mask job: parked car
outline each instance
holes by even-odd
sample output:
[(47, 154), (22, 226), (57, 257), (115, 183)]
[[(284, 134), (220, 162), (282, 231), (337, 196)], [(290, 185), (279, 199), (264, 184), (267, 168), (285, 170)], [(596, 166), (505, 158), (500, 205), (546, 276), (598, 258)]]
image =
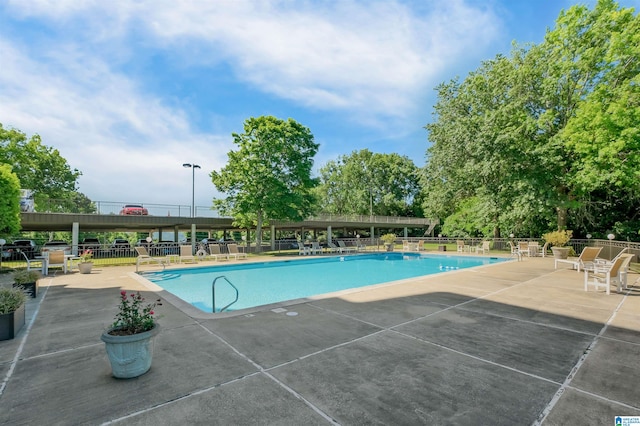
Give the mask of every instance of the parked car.
[(57, 240), (45, 242), (41, 248), (41, 253), (45, 253), (49, 251), (53, 251), (60, 250), (64, 251), (65, 254), (71, 254), (71, 245), (65, 241)]
[(123, 207), (121, 211), (120, 210), (120, 215), (148, 215), (148, 210), (141, 205), (128, 204), (124, 206)]
[(9, 260), (24, 260), (23, 255), (19, 252), (24, 252), (28, 259), (32, 259), (36, 255), (37, 247), (33, 240), (14, 240), (13, 243), (5, 245), (3, 248), (2, 258)]
[(112, 242), (111, 247), (113, 251), (114, 249), (119, 250), (126, 249), (130, 250), (131, 246), (128, 240), (124, 239), (116, 239)]
[(85, 250), (89, 250), (96, 251), (100, 249), (101, 248), (101, 244), (98, 238), (86, 238), (82, 241), (80, 249)]
[(112, 256), (127, 256), (131, 255), (132, 249), (131, 245), (128, 240), (124, 239), (115, 239), (110, 246), (109, 251)]

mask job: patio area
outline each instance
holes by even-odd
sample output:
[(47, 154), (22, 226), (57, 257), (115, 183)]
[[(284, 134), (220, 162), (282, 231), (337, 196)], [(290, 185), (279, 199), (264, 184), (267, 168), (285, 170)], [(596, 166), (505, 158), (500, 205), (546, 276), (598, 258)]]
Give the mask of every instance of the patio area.
[(640, 285), (637, 274), (629, 274), (630, 289), (623, 294), (583, 291), (583, 274), (567, 269), (554, 270), (554, 258), (526, 258), (521, 262), (508, 262), (401, 281), (394, 284), (291, 305), (282, 310), (261, 310), (244, 315), (215, 319), (190, 316), (167, 300), (157, 309), (161, 331), (156, 339), (153, 364), (149, 373), (132, 380), (113, 379), (100, 334), (114, 319), (121, 289), (142, 291), (149, 301), (158, 297), (134, 276), (135, 266), (94, 267), (92, 275), (64, 274), (42, 279), (39, 296), (27, 305), (28, 322), (16, 339), (0, 342), (0, 424), (22, 425), (119, 424), (248, 424), (327, 424), (444, 425), (613, 424), (616, 416), (640, 416)]

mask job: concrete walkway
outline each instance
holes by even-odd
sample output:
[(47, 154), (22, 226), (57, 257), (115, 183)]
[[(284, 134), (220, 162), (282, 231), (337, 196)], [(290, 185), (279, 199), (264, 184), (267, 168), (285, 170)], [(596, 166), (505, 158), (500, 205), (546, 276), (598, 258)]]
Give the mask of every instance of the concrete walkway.
[[(132, 276), (134, 267), (95, 268), (91, 275), (68, 274), (42, 280), (39, 297), (29, 303), (28, 314), (32, 319), (16, 339), (0, 342), (0, 424), (13, 425), (137, 424), (142, 425), (228, 424), (319, 425), (329, 424), (432, 425), (609, 425), (617, 415), (640, 415), (640, 283), (623, 294), (583, 291), (583, 275), (567, 269), (553, 270), (553, 259), (534, 258), (402, 281), (396, 284), (293, 305), (283, 310), (265, 310), (229, 318), (213, 319), (193, 318), (167, 301), (158, 310), (162, 329), (155, 342), (155, 353), (151, 371), (135, 380), (112, 379), (100, 333), (114, 320), (120, 289), (144, 291), (148, 301), (157, 297)], [(633, 284), (639, 276), (631, 274), (629, 281)]]

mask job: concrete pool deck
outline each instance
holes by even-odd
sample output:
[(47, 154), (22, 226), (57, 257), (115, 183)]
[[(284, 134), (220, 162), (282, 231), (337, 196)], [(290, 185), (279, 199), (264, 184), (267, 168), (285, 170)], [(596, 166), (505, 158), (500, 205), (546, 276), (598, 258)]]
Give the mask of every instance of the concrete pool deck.
[[(27, 304), (30, 321), (14, 340), (0, 342), (0, 424), (171, 424), (345, 424), (462, 424), (521, 425), (614, 424), (614, 416), (640, 416), (640, 282), (621, 294), (583, 290), (583, 274), (566, 269), (554, 270), (553, 258), (526, 258), (521, 262), (509, 262), (413, 279), (391, 285), (288, 306), (283, 310), (265, 310), (231, 318), (195, 319), (166, 301), (158, 310), (162, 330), (156, 339), (153, 365), (148, 373), (131, 381), (112, 378), (100, 334), (114, 319), (120, 289), (141, 290), (150, 301), (155, 295), (132, 276), (133, 266), (96, 268), (90, 276), (73, 273), (42, 279), (39, 296)], [(639, 276), (630, 273), (629, 284), (635, 283)]]

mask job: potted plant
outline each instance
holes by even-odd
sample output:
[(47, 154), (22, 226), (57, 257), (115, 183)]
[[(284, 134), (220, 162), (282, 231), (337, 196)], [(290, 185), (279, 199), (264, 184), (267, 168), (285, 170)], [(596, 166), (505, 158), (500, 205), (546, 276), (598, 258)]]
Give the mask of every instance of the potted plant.
[(120, 301), (119, 310), (111, 327), (102, 334), (101, 339), (105, 344), (106, 350), (112, 369), (113, 376), (117, 378), (134, 378), (146, 373), (150, 368), (152, 360), (153, 348), (153, 338), (159, 331), (159, 326), (153, 316), (155, 314), (154, 309), (156, 305), (161, 305), (160, 299), (153, 303), (144, 305), (144, 299), (139, 292), (127, 294), (124, 290), (120, 292)]
[(386, 249), (386, 251), (393, 251), (394, 244), (396, 239), (397, 238), (395, 234), (391, 233), (386, 233), (388, 234), (385, 234), (380, 237), (383, 242)]
[(25, 303), (27, 298), (22, 288), (16, 287), (6, 288), (8, 287), (0, 287), (0, 341), (4, 340), (13, 339), (24, 325), (26, 317), (25, 314)]
[(542, 236), (543, 239), (552, 246), (551, 249), (554, 255), (554, 258), (562, 259), (566, 259), (570, 253), (571, 247), (566, 247), (566, 245), (572, 237), (572, 230), (560, 230), (547, 233)]
[(39, 279), (41, 278), (41, 273), (37, 271), (33, 270), (23, 269), (25, 270), (18, 270), (13, 273), (13, 278), (14, 282), (13, 287), (19, 287), (30, 296), (33, 298), (37, 297)]
[(93, 264), (92, 260), (93, 254), (91, 250), (87, 248), (79, 257), (80, 260), (78, 264), (78, 268), (81, 274), (87, 274), (91, 273)]

